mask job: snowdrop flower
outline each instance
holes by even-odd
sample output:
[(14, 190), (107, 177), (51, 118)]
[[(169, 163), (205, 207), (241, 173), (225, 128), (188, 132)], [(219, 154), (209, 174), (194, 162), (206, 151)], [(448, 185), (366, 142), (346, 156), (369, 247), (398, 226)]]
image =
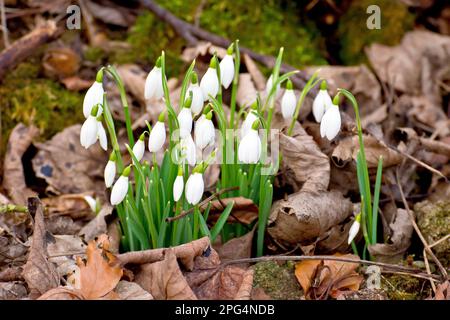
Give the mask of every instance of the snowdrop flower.
[(164, 93), (163, 88), (162, 81), (161, 58), (159, 56), (154, 67), (149, 73), (146, 79), (144, 91), (145, 99), (158, 99), (162, 98)]
[(112, 186), (116, 173), (116, 165), (115, 160), (116, 162), (116, 156), (114, 150), (111, 154), (106, 166), (105, 165), (104, 174), (104, 179), (106, 187), (109, 188)]
[(330, 96), (327, 91), (327, 84), (325, 80), (321, 83), (320, 89), (318, 93), (313, 102), (313, 106), (312, 109), (314, 117), (316, 121), (316, 122), (320, 123), (325, 113), (332, 105), (332, 101)]
[(190, 134), (181, 139), (181, 155), (182, 159), (185, 159), (189, 165), (194, 166), (195, 166), (196, 162), (196, 146)]
[(320, 133), (322, 138), (326, 136), (328, 140), (334, 139), (339, 132), (341, 125), (341, 118), (339, 110), (339, 96), (337, 95), (334, 99), (331, 105), (325, 113), (322, 119), (320, 126)]
[(233, 43), (228, 47), (226, 56), (223, 58), (219, 65), (220, 69), (221, 82), (224, 88), (227, 89), (231, 83), (233, 79), (235, 70), (234, 69), (234, 60), (232, 55), (233, 53), (234, 45)]
[(218, 92), (219, 88), (219, 83), (217, 75), (217, 69), (216, 71), (217, 66), (216, 57), (214, 56), (211, 60), (210, 65), (208, 69), (201, 80), (200, 85), (201, 91), (202, 89), (203, 97), (204, 101), (210, 100), (210, 96), (214, 97), (215, 98)]
[(98, 117), (97, 118), (97, 122), (98, 128), (97, 137), (100, 143), (101, 148), (105, 151), (107, 151), (107, 137), (106, 132), (102, 124), (102, 117), (100, 116)]
[(160, 150), (164, 144), (166, 137), (166, 131), (164, 123), (165, 116), (163, 111), (159, 116), (157, 123), (154, 126), (150, 133), (149, 139), (148, 146), (150, 152), (156, 152)]
[(204, 100), (203, 95), (202, 89), (199, 87), (197, 74), (193, 71), (191, 78), (191, 83), (188, 89), (187, 93), (187, 97), (188, 97), (192, 94), (192, 99), (191, 108), (190, 108), (193, 115), (196, 115), (200, 113), (203, 107)]
[(244, 137), (240, 142), (238, 149), (238, 159), (242, 162), (248, 164), (252, 163), (253, 165), (259, 161), (261, 154), (261, 142), (257, 131), (259, 124), (259, 120), (255, 120), (250, 130)]
[[(268, 96), (272, 88), (273, 84), (273, 75), (271, 74), (266, 83), (266, 96)], [(276, 97), (278, 92), (279, 92), (280, 88), (280, 84), (278, 84), (272, 97)]]
[(134, 145), (132, 150), (134, 155), (138, 161), (141, 161), (145, 151), (145, 132), (141, 134), (138, 141)]
[(290, 79), (289, 81), (288, 79), (286, 89), (281, 102), (281, 107), (282, 115), (285, 120), (291, 119), (293, 116), (295, 111), (296, 105), (297, 100), (293, 89), (293, 85)]
[(99, 104), (102, 105), (103, 103), (103, 99), (104, 91), (102, 83), (103, 81), (103, 69), (100, 69), (97, 74), (96, 80), (87, 91), (83, 101), (83, 113), (86, 119), (89, 117), (94, 106)]
[(200, 121), (200, 119), (196, 122), (200, 122), (196, 125), (196, 129), (194, 132), (195, 138), (195, 142), (198, 148), (203, 149), (207, 147), (209, 145), (213, 144), (215, 140), (215, 130), (214, 125), (211, 119), (212, 119), (212, 111), (210, 111), (205, 117), (205, 118)]
[(179, 200), (181, 197), (183, 192), (184, 186), (183, 173), (181, 165), (179, 168), (178, 174), (174, 182), (173, 187), (173, 197), (175, 202), (179, 201)]
[(192, 102), (192, 98), (190, 95), (186, 100), (184, 106), (179, 113), (177, 117), (179, 123), (180, 137), (183, 138), (191, 134), (192, 128), (192, 120), (193, 122), (192, 114), (190, 109)]
[(352, 225), (349, 231), (348, 244), (350, 244), (354, 239), (358, 233), (360, 228), (361, 213), (360, 212), (357, 216), (356, 214), (355, 220)]
[(100, 208), (98, 201), (93, 198), (94, 197), (88, 196), (83, 196), (84, 200), (86, 201), (90, 208), (92, 212), (97, 213), (99, 213), (98, 212)]
[(111, 192), (110, 201), (112, 205), (116, 205), (122, 202), (124, 199), (128, 191), (129, 181), (128, 177), (130, 173), (131, 164), (130, 166), (126, 167), (121, 175), (114, 185)]
[(97, 122), (96, 115), (98, 111), (98, 105), (96, 105), (91, 111), (91, 115), (86, 119), (81, 128), (80, 135), (80, 144), (87, 149), (97, 141), (98, 135), (98, 129), (99, 127)]
[(194, 168), (193, 172), (189, 177), (186, 184), (185, 195), (186, 199), (189, 204), (194, 205), (198, 204), (202, 197), (204, 190), (204, 186), (203, 175), (201, 171), (202, 165), (203, 164), (198, 164), (200, 165), (195, 168)]
[(241, 127), (241, 129), (240, 133), (241, 139), (251, 130), (253, 124), (258, 118), (258, 117), (255, 113), (257, 109), (257, 103), (256, 101), (251, 105), (250, 110), (245, 119)]

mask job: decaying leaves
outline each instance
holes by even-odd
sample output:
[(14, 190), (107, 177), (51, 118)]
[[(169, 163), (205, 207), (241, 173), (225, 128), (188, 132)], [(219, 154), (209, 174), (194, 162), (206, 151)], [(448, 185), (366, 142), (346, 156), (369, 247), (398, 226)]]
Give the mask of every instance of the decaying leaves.
[(104, 203), (99, 213), (88, 223), (80, 230), (79, 235), (84, 237), (85, 241), (90, 241), (94, 239), (98, 236), (102, 234), (106, 234), (108, 229), (106, 221), (105, 222), (106, 217), (111, 215), (114, 208), (107, 203)]
[[(252, 200), (247, 198), (241, 197), (232, 197), (218, 200), (214, 200), (210, 202), (211, 206), (209, 214), (209, 220), (216, 221), (225, 208), (230, 202), (234, 202), (233, 208), (231, 213), (227, 221), (231, 223), (240, 222), (246, 224), (250, 224), (258, 218), (258, 207), (254, 204)], [(206, 208), (206, 204), (203, 208)]]
[(48, 217), (55, 216), (69, 216), (74, 219), (80, 219), (85, 218), (93, 214), (91, 209), (86, 201), (84, 197), (88, 195), (92, 196), (92, 194), (86, 193), (80, 194), (66, 194), (58, 196), (47, 198), (42, 199), (42, 202), (46, 208), (46, 213)]

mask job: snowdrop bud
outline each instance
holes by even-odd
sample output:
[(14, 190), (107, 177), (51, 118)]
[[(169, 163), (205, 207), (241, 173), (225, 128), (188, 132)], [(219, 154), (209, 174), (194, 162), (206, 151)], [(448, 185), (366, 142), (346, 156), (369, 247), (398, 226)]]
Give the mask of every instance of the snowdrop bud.
[(199, 123), (200, 119), (196, 122), (199, 122), (196, 126), (196, 130), (194, 132), (195, 138), (195, 142), (198, 148), (203, 149), (209, 145), (213, 144), (215, 140), (215, 130), (214, 125), (211, 119), (212, 119), (212, 111), (210, 111), (201, 122), (200, 121)]
[(217, 67), (216, 57), (215, 56), (211, 59), (210, 66), (206, 72), (201, 80), (200, 85), (201, 90), (202, 90), (204, 102), (205, 101), (212, 99), (208, 96), (212, 96), (214, 98), (215, 98), (218, 92), (219, 88), (219, 83), (217, 75), (216, 67)]
[(162, 57), (159, 57), (156, 62), (155, 66), (154, 67), (149, 73), (146, 79), (144, 91), (145, 97), (145, 99), (158, 99), (162, 98), (164, 93), (163, 88), (162, 81), (161, 58)]
[(252, 163), (253, 165), (259, 161), (261, 154), (261, 142), (257, 131), (259, 123), (259, 120), (257, 120), (253, 123), (252, 127), (249, 131), (240, 142), (238, 149), (238, 159), (242, 162), (248, 164)]
[(107, 137), (106, 132), (102, 124), (102, 116), (98, 116), (97, 119), (98, 130), (97, 137), (99, 140), (101, 148), (105, 151), (107, 151)]
[(86, 119), (87, 118), (88, 118), (91, 113), (93, 107), (98, 104), (103, 104), (103, 98), (104, 92), (102, 83), (103, 79), (103, 69), (100, 69), (97, 74), (96, 80), (88, 90), (84, 98), (83, 103), (83, 113)]
[(183, 107), (178, 115), (178, 119), (180, 132), (180, 137), (183, 138), (190, 134), (192, 130), (192, 114), (190, 109), (192, 101), (192, 95), (191, 95), (186, 99), (185, 103), (184, 107)]
[(83, 196), (84, 199), (88, 204), (92, 212), (97, 213), (99, 210), (99, 205), (95, 199), (93, 197), (89, 196)]
[(181, 165), (179, 168), (178, 174), (174, 182), (173, 189), (173, 197), (176, 202), (181, 198), (183, 192), (184, 186), (183, 173)]
[(187, 92), (188, 98), (192, 92), (192, 95), (191, 112), (195, 115), (199, 114), (203, 108), (203, 104), (204, 102), (202, 89), (199, 87), (197, 74), (193, 71), (191, 78), (191, 83)]
[(196, 146), (190, 134), (183, 138), (182, 138), (180, 143), (181, 147), (181, 155), (182, 159), (185, 159), (189, 165), (194, 166), (196, 163)]
[(255, 114), (257, 109), (257, 102), (255, 101), (251, 106), (251, 108), (244, 121), (241, 128), (240, 134), (241, 138), (245, 137), (246, 134), (250, 131), (253, 124), (258, 118), (259, 117)]
[(287, 83), (286, 89), (281, 102), (281, 109), (283, 118), (287, 120), (292, 118), (294, 114), (296, 106), (296, 98), (291, 80), (288, 80)]
[[(271, 74), (266, 83), (266, 95), (268, 96), (272, 88), (273, 84), (273, 75)], [(276, 97), (278, 92), (279, 92), (280, 88), (280, 84), (278, 84), (273, 95), (273, 97)]]
[(112, 205), (116, 205), (122, 202), (124, 199), (128, 191), (128, 177), (130, 173), (131, 167), (132, 166), (127, 166), (124, 170), (122, 174), (116, 182), (113, 187), (111, 193), (110, 201)]
[(153, 128), (150, 133), (149, 139), (148, 146), (150, 152), (156, 152), (160, 150), (163, 146), (166, 138), (166, 131), (164, 123), (164, 112), (160, 114), (158, 121)]
[(93, 107), (91, 111), (91, 115), (86, 119), (81, 128), (80, 135), (80, 144), (87, 149), (97, 141), (98, 133), (98, 125), (97, 120), (95, 115), (97, 114), (98, 110), (98, 105), (97, 105)]
[(188, 203), (192, 205), (194, 205), (198, 204), (202, 197), (204, 190), (203, 174), (199, 171), (201, 170), (196, 167), (193, 171), (193, 172), (189, 177), (186, 184), (185, 196)]
[(104, 174), (104, 178), (105, 184), (107, 188), (111, 187), (114, 181), (114, 180), (116, 173), (116, 157), (115, 152), (112, 152), (106, 166), (105, 165)]
[(139, 162), (142, 158), (144, 154), (145, 150), (145, 132), (141, 134), (138, 141), (134, 145), (132, 150), (134, 155)]
[(231, 83), (233, 79), (235, 70), (234, 69), (234, 64), (233, 55), (232, 57), (233, 52), (234, 44), (231, 44), (228, 49), (226, 55), (222, 60), (219, 65), (220, 69), (221, 82), (224, 88), (227, 89)]
[(341, 125), (341, 118), (339, 110), (339, 97), (337, 94), (333, 101), (331, 106), (325, 113), (322, 119), (320, 126), (320, 133), (322, 138), (326, 136), (328, 140), (334, 139), (339, 132)]
[(361, 213), (359, 213), (356, 217), (349, 231), (348, 242), (349, 245), (354, 239), (358, 233), (360, 228)]
[(313, 102), (313, 106), (312, 109), (314, 117), (316, 121), (316, 122), (320, 123), (325, 112), (331, 107), (332, 103), (331, 98), (328, 93), (327, 90), (327, 84), (325, 80), (323, 80), (321, 84), (320, 89), (318, 93)]

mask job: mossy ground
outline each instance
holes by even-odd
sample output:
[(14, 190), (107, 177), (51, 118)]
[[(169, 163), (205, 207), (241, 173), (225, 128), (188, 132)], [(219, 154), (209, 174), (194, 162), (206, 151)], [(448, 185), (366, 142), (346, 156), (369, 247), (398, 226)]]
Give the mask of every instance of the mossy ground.
[(389, 299), (394, 300), (413, 300), (424, 299), (430, 296), (431, 292), (431, 287), (428, 280), (416, 278), (411, 276), (403, 275), (391, 274), (393, 275), (383, 275), (381, 283), (383, 289), (386, 293)]

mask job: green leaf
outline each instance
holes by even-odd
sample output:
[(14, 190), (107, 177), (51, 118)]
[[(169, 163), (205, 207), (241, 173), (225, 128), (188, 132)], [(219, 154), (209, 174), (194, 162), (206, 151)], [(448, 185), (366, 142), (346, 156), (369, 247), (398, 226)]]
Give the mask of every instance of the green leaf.
[(222, 213), (214, 226), (211, 230), (211, 241), (214, 242), (214, 241), (219, 234), (221, 230), (226, 222), (230, 214), (234, 204), (234, 201), (231, 201), (226, 207)]

